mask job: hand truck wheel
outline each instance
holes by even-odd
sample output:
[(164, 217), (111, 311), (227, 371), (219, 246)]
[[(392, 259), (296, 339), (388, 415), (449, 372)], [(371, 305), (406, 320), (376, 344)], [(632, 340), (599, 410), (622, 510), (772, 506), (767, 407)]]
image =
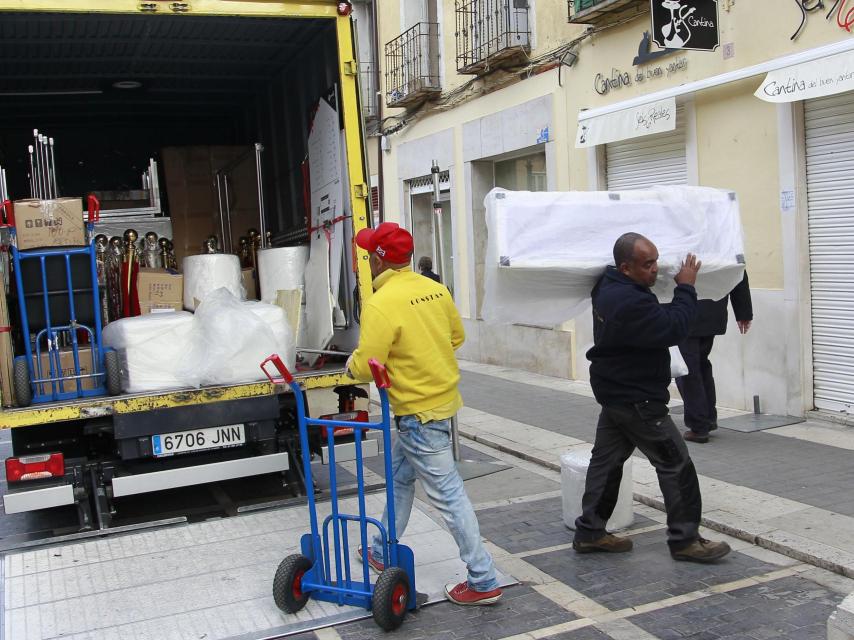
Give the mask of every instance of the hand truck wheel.
[(107, 391), (110, 396), (116, 396), (122, 393), (122, 386), (121, 371), (118, 353), (112, 349), (104, 351), (104, 358), (105, 380)]
[(304, 607), (308, 600), (308, 594), (302, 591), (301, 583), (303, 576), (312, 566), (310, 559), (300, 554), (295, 554), (285, 558), (278, 567), (275, 575), (273, 587), (273, 595), (276, 606), (287, 613), (296, 613)]
[(377, 625), (386, 631), (391, 631), (400, 627), (404, 620), (410, 596), (409, 581), (406, 571), (399, 567), (389, 567), (380, 574), (375, 586), (372, 598), (373, 617)]
[(13, 384), (15, 400), (18, 407), (28, 407), (32, 402), (32, 386), (30, 380), (28, 365), (25, 357), (19, 357), (14, 360), (13, 371)]

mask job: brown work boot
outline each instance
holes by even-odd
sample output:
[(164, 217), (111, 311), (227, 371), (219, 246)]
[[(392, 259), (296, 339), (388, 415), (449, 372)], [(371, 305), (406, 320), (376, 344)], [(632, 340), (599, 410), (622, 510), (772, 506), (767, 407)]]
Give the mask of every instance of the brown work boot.
[(606, 552), (609, 553), (621, 553), (631, 551), (633, 547), (633, 541), (627, 537), (619, 537), (607, 532), (605, 535), (594, 541), (589, 542), (573, 541), (573, 549), (578, 553)]
[(687, 547), (676, 551), (671, 551), (671, 556), (676, 560), (703, 563), (708, 563), (713, 562), (727, 555), (731, 549), (727, 542), (716, 542), (710, 541), (699, 536), (697, 540)]
[(684, 432), (683, 435), (684, 440), (691, 442), (698, 443), (708, 443), (709, 439), (708, 435), (701, 435), (689, 429)]

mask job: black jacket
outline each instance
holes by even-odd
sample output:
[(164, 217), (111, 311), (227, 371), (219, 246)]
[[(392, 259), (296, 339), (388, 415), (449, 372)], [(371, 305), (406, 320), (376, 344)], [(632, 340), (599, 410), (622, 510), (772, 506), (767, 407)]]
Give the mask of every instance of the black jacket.
[(424, 276), (433, 280), (438, 283), (441, 283), (441, 280), (438, 274), (429, 269), (427, 270), (421, 271), (420, 275)]
[(594, 335), (594, 346), (586, 353), (590, 363), (590, 381), (596, 399), (603, 406), (634, 404), (646, 401), (669, 402), (668, 386), (671, 380), (669, 347), (677, 344), (687, 337), (696, 312), (696, 291), (692, 285), (677, 284), (672, 303), (661, 304), (650, 289), (633, 281), (610, 266), (592, 291)]
[(697, 315), (690, 332), (690, 337), (705, 337), (726, 334), (728, 317), (727, 300), (731, 302), (736, 320), (741, 321), (752, 321), (753, 317), (752, 303), (747, 272), (745, 271), (742, 281), (726, 296), (722, 300), (716, 301), (707, 299), (699, 300)]

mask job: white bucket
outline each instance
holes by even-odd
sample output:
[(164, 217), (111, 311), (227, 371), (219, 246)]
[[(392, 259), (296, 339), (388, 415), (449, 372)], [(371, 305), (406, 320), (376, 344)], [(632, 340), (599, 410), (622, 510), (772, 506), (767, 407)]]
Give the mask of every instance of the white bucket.
[[(587, 473), (591, 457), (592, 447), (573, 450), (561, 456), (561, 481), (564, 524), (571, 529), (575, 530), (575, 519), (582, 514), (582, 498), (584, 493)], [(618, 495), (618, 500), (612, 515), (607, 524), (607, 530), (612, 531), (629, 527), (633, 522), (633, 497), (632, 458), (630, 457), (623, 465), (623, 473)]]

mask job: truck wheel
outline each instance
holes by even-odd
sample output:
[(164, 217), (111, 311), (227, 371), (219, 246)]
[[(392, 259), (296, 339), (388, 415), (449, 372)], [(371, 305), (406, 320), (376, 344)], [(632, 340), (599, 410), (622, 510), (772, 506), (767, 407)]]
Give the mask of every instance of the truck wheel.
[(410, 595), (409, 580), (406, 572), (401, 567), (389, 567), (380, 574), (375, 586), (372, 601), (373, 617), (377, 625), (386, 631), (392, 631), (400, 627), (404, 620)]
[(13, 378), (13, 382), (16, 404), (20, 407), (28, 407), (32, 402), (32, 387), (26, 358), (21, 357), (14, 360)]
[(105, 377), (107, 391), (109, 395), (114, 396), (121, 394), (122, 388), (121, 371), (117, 351), (110, 349), (105, 351), (104, 356)]
[(273, 591), (274, 600), (278, 608), (288, 613), (296, 613), (304, 607), (308, 600), (308, 594), (302, 591), (301, 582), (303, 575), (311, 568), (312, 563), (305, 555), (295, 554), (285, 558), (278, 567), (274, 578)]

